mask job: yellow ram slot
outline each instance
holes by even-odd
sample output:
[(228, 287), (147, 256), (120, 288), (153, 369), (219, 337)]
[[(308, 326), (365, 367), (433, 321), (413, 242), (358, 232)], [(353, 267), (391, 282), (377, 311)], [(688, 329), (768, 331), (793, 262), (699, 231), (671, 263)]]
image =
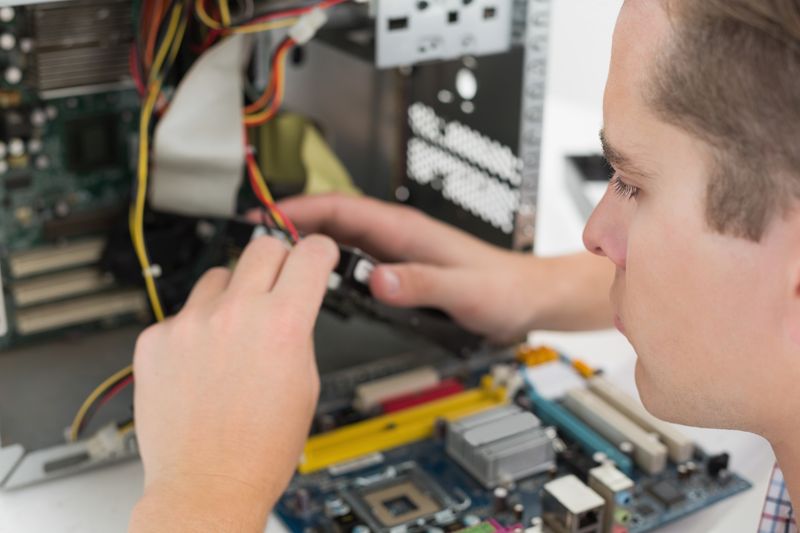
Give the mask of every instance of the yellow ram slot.
[(391, 414), (378, 417), (310, 438), (306, 445), (299, 472), (305, 474), (313, 472), (344, 461), (349, 461), (368, 454), (379, 452), (411, 443), (432, 436), (437, 419), (454, 420), (507, 403), (507, 394), (504, 388), (494, 386), (491, 377), (485, 376), (480, 387), (422, 405)]

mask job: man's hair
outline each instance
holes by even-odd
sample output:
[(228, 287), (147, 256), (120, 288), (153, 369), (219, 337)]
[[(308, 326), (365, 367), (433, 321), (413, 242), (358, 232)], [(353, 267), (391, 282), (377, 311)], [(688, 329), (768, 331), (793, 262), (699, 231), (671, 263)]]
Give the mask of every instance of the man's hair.
[(786, 213), (800, 197), (800, 0), (667, 0), (667, 8), (676, 31), (665, 52), (654, 67), (651, 103), (662, 118), (707, 142), (714, 150), (715, 167), (707, 189), (706, 218), (711, 228), (722, 233), (759, 241), (773, 216)]

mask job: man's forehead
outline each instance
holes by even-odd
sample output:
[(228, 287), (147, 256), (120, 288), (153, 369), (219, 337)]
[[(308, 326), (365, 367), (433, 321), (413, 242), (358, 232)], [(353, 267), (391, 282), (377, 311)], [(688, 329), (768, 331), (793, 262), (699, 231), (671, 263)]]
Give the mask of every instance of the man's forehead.
[(615, 29), (612, 56), (612, 71), (616, 68), (629, 68), (641, 75), (646, 73), (648, 67), (652, 66), (667, 45), (672, 32), (672, 28), (667, 8), (667, 0), (626, 0), (623, 5)]
[(626, 132), (635, 137), (644, 132), (631, 131), (639, 129), (646, 123), (657, 119), (650, 107), (647, 96), (649, 92), (653, 71), (657, 68), (672, 31), (670, 21), (664, 4), (666, 0), (626, 0), (620, 13), (614, 35), (611, 63), (604, 104), (605, 124), (608, 137), (614, 144), (624, 145), (622, 137), (629, 137), (622, 132)]

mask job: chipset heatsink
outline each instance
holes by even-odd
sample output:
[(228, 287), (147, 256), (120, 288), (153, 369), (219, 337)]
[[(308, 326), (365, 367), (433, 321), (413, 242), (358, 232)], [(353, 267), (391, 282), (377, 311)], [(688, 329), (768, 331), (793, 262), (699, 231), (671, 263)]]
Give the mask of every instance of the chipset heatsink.
[(489, 488), (551, 470), (555, 467), (555, 453), (551, 435), (544, 429), (536, 416), (514, 405), (509, 405), (487, 411), (449, 423), (447, 435), (447, 454), (485, 486)]

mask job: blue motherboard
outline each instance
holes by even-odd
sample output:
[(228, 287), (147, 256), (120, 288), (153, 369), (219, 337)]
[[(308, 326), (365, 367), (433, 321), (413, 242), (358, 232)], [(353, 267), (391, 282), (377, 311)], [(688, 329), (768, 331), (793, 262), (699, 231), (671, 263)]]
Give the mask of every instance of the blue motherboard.
[[(513, 410), (513, 421), (538, 420), (542, 427), (531, 429), (549, 435), (548, 450), (553, 447), (553, 461), (542, 470), (528, 476), (488, 485), (472, 466), (458, 460), (448, 437), (448, 431), (455, 431), (452, 421), (438, 420), (430, 436), (403, 445), (380, 450), (304, 474), (296, 475), (275, 510), (290, 530), (296, 532), (344, 532), (365, 533), (369, 531), (399, 533), (421, 531), (433, 533), (467, 530), (471, 533), (566, 531), (580, 533), (639, 533), (653, 530), (750, 488), (750, 483), (728, 470), (728, 455), (709, 456), (695, 444), (688, 459), (678, 464), (671, 460), (657, 473), (647, 474), (638, 464), (630, 450), (615, 445), (573, 413), (561, 401), (540, 399), (531, 387), (522, 387), (510, 405), (495, 409)], [(576, 508), (586, 502), (566, 501), (559, 515), (557, 496), (548, 495), (548, 483), (573, 476), (588, 489), (590, 472), (604, 464), (630, 484), (601, 506), (592, 511)], [(404, 431), (402, 427), (379, 428), (383, 435), (363, 438), (383, 439), (386, 431)], [(508, 435), (516, 430), (503, 423), (494, 427)], [(353, 448), (370, 447), (370, 442), (360, 440), (351, 442)], [(467, 378), (467, 386), (475, 383), (475, 378)], [(524, 461), (517, 464), (519, 469), (526, 467)]]

